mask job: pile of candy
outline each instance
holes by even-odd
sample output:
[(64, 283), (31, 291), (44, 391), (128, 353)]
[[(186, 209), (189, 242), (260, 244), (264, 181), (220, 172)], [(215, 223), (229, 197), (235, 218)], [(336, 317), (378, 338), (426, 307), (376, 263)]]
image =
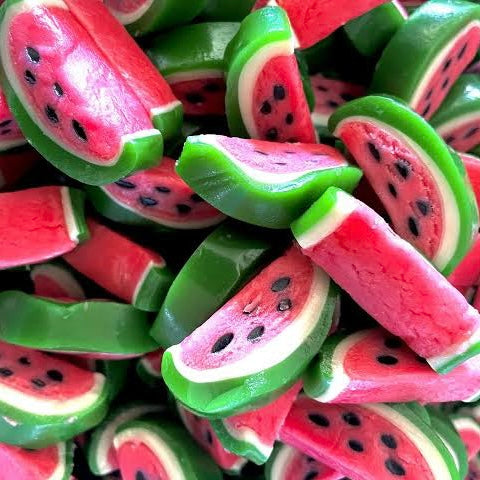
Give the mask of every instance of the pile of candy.
[(89, 480), (95, 478), (137, 480), (333, 480), (472, 480), (480, 478), (480, 240), (480, 54), (480, 3), (461, 0), (404, 1), (359, 0), (0, 0), (0, 383), (0, 480)]

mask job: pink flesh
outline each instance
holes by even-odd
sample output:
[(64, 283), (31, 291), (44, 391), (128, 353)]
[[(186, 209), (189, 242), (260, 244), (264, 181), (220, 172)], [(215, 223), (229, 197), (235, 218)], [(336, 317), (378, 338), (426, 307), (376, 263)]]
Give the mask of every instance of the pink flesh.
[[(40, 352), (0, 342), (0, 346), (2, 362), (2, 368), (13, 371), (13, 375), (1, 377), (0, 384), (13, 388), (21, 393), (31, 395), (41, 399), (47, 399), (59, 401), (67, 401), (86, 393), (94, 387), (94, 375), (89, 371), (79, 368), (68, 362)], [(63, 374), (63, 380), (59, 382), (50, 378), (46, 373), (55, 370)], [(39, 387), (36, 383), (40, 383), (41, 380), (46, 386)], [(38, 382), (33, 383), (34, 379)]]
[[(314, 113), (327, 117), (334, 113), (337, 108), (346, 103), (365, 94), (365, 88), (360, 85), (328, 78), (319, 73), (310, 77), (311, 82), (315, 98), (315, 106)], [(323, 125), (326, 126), (327, 122)]]
[(70, 292), (66, 289), (55, 279), (47, 275), (37, 274), (34, 279), (34, 291), (35, 295), (44, 297), (53, 298), (63, 298), (72, 296)]
[(286, 392), (269, 404), (261, 408), (224, 419), (223, 422), (229, 430), (240, 431), (244, 429), (254, 431), (264, 445), (268, 445), (272, 447), (278, 438), (280, 430), (291, 407), (302, 387), (301, 381), (292, 387)]
[(445, 140), (451, 147), (459, 152), (467, 152), (471, 150), (475, 147), (480, 144), (480, 119), (473, 120), (459, 126), (447, 132), (442, 133)]
[(177, 101), (168, 84), (146, 55), (135, 41), (101, 1), (95, 0), (64, 0), (75, 17), (84, 27), (103, 54), (111, 63), (118, 73), (137, 96), (149, 113), (154, 108), (165, 106), (172, 102)]
[(111, 8), (116, 11), (124, 13), (132, 13), (136, 11), (143, 6), (146, 2), (146, 0), (105, 0), (104, 2), (107, 7)]
[(148, 354), (143, 357), (143, 360), (146, 360), (149, 364), (152, 369), (153, 370), (159, 373), (160, 373), (161, 369), (161, 364), (163, 356), (163, 350), (158, 350)]
[[(115, 201), (133, 210), (138, 214), (154, 221), (166, 221), (185, 222), (206, 220), (221, 216), (220, 212), (194, 194), (193, 190), (185, 183), (175, 171), (175, 160), (165, 157), (160, 165), (151, 168), (137, 173), (124, 180), (133, 184), (134, 188), (122, 188), (119, 182), (110, 184), (103, 187), (108, 193), (114, 197)], [(146, 205), (140, 201), (141, 196), (148, 199), (150, 203), (156, 202), (156, 204)], [(168, 189), (169, 191), (159, 191)]]
[(171, 83), (170, 86), (174, 94), (182, 103), (186, 115), (225, 115), (225, 92), (226, 88), (224, 78), (211, 78), (205, 79), (191, 80)]
[(462, 160), (466, 170), (468, 178), (472, 187), (477, 203), (480, 207), (480, 158), (476, 156), (464, 153), (459, 155)]
[(2, 227), (0, 231), (0, 243), (2, 247), (2, 253), (0, 259), (0, 269), (4, 269), (22, 265), (41, 262), (61, 255), (75, 248), (76, 243), (70, 239), (67, 225), (65, 219), (64, 207), (61, 192), (61, 187), (39, 187), (30, 189), (0, 194), (0, 217), (2, 221)]
[[(181, 360), (190, 367), (201, 370), (216, 368), (241, 360), (252, 351), (264, 346), (297, 319), (298, 314), (302, 311), (308, 298), (314, 276), (313, 264), (295, 248), (292, 248), (268, 266), (209, 319), (181, 343)], [(212, 354), (212, 349), (219, 338), (228, 334), (235, 334), (232, 340), (224, 349)], [(273, 292), (271, 288), (274, 282), (285, 277), (291, 278), (289, 284), (280, 292)], [(254, 341), (247, 340), (247, 336), (255, 329), (264, 326), (264, 333)], [(282, 311), (276, 310), (282, 301), (291, 303), (291, 308)]]
[(26, 149), (21, 151), (9, 151), (0, 153), (0, 190), (5, 187), (9, 187), (19, 180), (35, 163), (39, 159), (39, 155), (34, 149)]
[[(350, 380), (342, 393), (335, 399), (335, 403), (358, 403), (403, 402), (416, 401), (423, 403), (446, 402), (464, 400), (473, 396), (480, 390), (480, 378), (473, 373), (480, 368), (480, 360), (475, 360), (475, 364), (471, 363), (462, 365), (445, 375), (440, 375), (435, 372), (420, 358), (401, 342), (393, 348), (388, 345), (395, 338), (379, 328), (369, 331), (369, 335), (355, 344), (347, 351), (342, 361), (344, 369)], [(387, 358), (397, 359), (398, 363), (392, 365), (383, 363), (378, 359)]]
[(10, 111), (3, 93), (0, 89), (0, 149), (2, 149), (2, 142), (6, 141), (9, 142), (13, 140), (19, 140), (24, 138), (22, 133), (18, 125)]
[(110, 465), (113, 470), (118, 470), (119, 468), (117, 456), (117, 453), (114, 446), (113, 447), (113, 443), (108, 450), (107, 457), (108, 464)]
[(2, 473), (2, 478), (6, 479), (25, 480), (44, 480), (50, 478), (58, 465), (62, 460), (59, 456), (58, 447), (54, 445), (38, 450), (27, 450), (22, 448), (1, 443), (0, 446), (0, 461)]
[(185, 418), (184, 422), (187, 429), (197, 442), (213, 459), (217, 465), (226, 470), (231, 470), (235, 468), (241, 457), (233, 454), (224, 449), (220, 441), (211, 426), (209, 421), (204, 418), (196, 416), (187, 410), (179, 406)]
[(467, 254), (455, 269), (448, 277), (449, 282), (461, 291), (465, 287), (469, 288), (470, 287), (478, 284), (480, 277), (480, 236), (477, 236), (476, 240)]
[(480, 327), (480, 314), (470, 306), (462, 295), (414, 248), (395, 234), (381, 217), (364, 204), (350, 197), (356, 204), (355, 210), (330, 234), (304, 253), (325, 270), (340, 287), (348, 292), (361, 307), (389, 331), (402, 339), (417, 353), (423, 357), (431, 357), (444, 354), (450, 349), (471, 337)]
[(129, 303), (133, 303), (135, 292), (145, 279), (143, 277), (149, 265), (164, 267), (165, 261), (161, 256), (135, 243), (126, 237), (89, 218), (88, 225), (91, 237), (63, 258), (78, 271), (121, 299)]
[[(363, 171), (366, 177), (384, 205), (391, 219), (395, 231), (431, 259), (435, 256), (439, 247), (444, 226), (442, 214), (443, 206), (441, 196), (433, 178), (416, 152), (406, 147), (404, 142), (396, 138), (389, 132), (379, 127), (372, 122), (362, 122), (355, 121), (344, 123), (339, 133), (340, 137)], [(369, 144), (375, 147), (380, 156), (380, 161), (376, 160), (369, 149)], [(427, 210), (425, 216), (417, 205), (417, 201), (426, 202)], [(401, 166), (408, 169), (407, 179), (402, 176), (396, 166)], [(411, 219), (415, 222), (418, 235), (414, 234), (409, 225)], [(396, 196), (391, 192), (389, 188), (395, 189)]]
[[(298, 39), (301, 48), (306, 48), (311, 46), (328, 36), (334, 31), (349, 21), (386, 2), (386, 0), (360, 0), (353, 2), (350, 0), (276, 0), (276, 4), (286, 10), (293, 28)], [(253, 9), (261, 8), (267, 5), (270, 0), (257, 0)]]
[(289, 464), (285, 466), (282, 477), (275, 480), (303, 480), (306, 478), (310, 478), (313, 480), (341, 480), (345, 479), (344, 475), (334, 471), (329, 467), (304, 454), (297, 450), (295, 455), (291, 460)]
[(259, 140), (248, 140), (239, 138), (219, 137), (215, 140), (239, 163), (260, 171), (273, 174), (304, 173), (310, 171), (344, 167), (348, 166), (347, 161), (339, 151), (327, 145), (315, 144), (284, 144)]
[[(120, 468), (121, 476), (122, 480), (138, 480), (138, 478), (145, 478), (149, 480), (169, 480), (169, 477), (160, 460), (148, 446), (139, 442), (126, 442), (120, 446), (117, 452), (117, 457)], [(144, 477), (137, 476), (138, 471), (142, 473)]]
[(457, 38), (452, 48), (447, 53), (437, 70), (430, 79), (429, 83), (424, 89), (424, 94), (417, 103), (412, 105), (413, 109), (427, 119), (431, 118), (432, 116), (439, 107), (455, 82), (464, 71), (474, 58), (480, 45), (480, 27), (475, 25), (470, 28), (467, 32)]
[[(281, 56), (273, 58), (266, 63), (257, 78), (251, 106), (256, 127), (258, 131), (259, 139), (286, 142), (316, 143), (316, 137), (301, 79), (295, 55)], [(278, 100), (274, 98), (274, 86), (283, 86), (285, 93), (285, 98)], [(262, 113), (261, 109), (267, 104), (271, 107), (270, 113)]]
[[(73, 151), (99, 162), (109, 162), (122, 151), (121, 136), (153, 128), (149, 116), (138, 99), (104, 57), (91, 38), (68, 10), (56, 7), (37, 6), (30, 11), (16, 15), (10, 24), (10, 51), (16, 75), (30, 106), (42, 120), (42, 126), (52, 138), (57, 139)], [(35, 64), (26, 53), (26, 47), (34, 48), (40, 55), (40, 60)], [(78, 136), (73, 127), (72, 121), (77, 121), (87, 136), (87, 141)], [(58, 119), (57, 123), (49, 120), (45, 110), (48, 106), (54, 110)], [(37, 80), (33, 86), (24, 79), (27, 69)], [(59, 96), (54, 89), (55, 84), (60, 85), (63, 95)]]
[[(406, 474), (400, 477), (405, 480), (434, 480), (434, 476), (425, 460), (413, 443), (402, 431), (382, 417), (359, 405), (344, 405), (322, 404), (306, 397), (299, 397), (294, 405), (287, 418), (281, 433), (281, 440), (315, 459), (348, 476), (364, 480), (391, 480), (396, 477), (386, 468), (385, 462), (390, 459), (396, 461), (404, 470)], [(388, 449), (380, 440), (380, 434), (391, 434), (398, 445), (396, 449)], [(324, 416), (330, 423), (328, 427), (319, 426), (308, 418), (311, 414)], [(342, 418), (346, 414), (355, 414), (360, 421), (360, 425), (351, 425)], [(351, 440), (361, 442), (364, 450), (360, 452), (352, 450), (347, 443)]]
[(476, 430), (470, 429), (463, 429), (458, 431), (459, 434), (463, 442), (467, 449), (468, 460), (470, 460), (476, 457), (478, 452), (480, 451), (480, 436)]

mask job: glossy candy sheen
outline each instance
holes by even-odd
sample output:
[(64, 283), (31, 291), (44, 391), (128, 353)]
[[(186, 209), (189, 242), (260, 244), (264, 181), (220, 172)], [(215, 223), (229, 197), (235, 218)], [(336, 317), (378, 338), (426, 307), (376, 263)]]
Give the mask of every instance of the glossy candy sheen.
[(471, 460), (475, 458), (480, 451), (480, 426), (474, 418), (467, 416), (463, 416), (460, 414), (453, 417), (452, 420), (454, 426), (461, 438), (467, 450), (468, 459)]
[(70, 298), (78, 300), (86, 299), (85, 294), (81, 285), (66, 267), (52, 263), (47, 263), (33, 267), (30, 273), (30, 277), (34, 285), (34, 295), (52, 298)]

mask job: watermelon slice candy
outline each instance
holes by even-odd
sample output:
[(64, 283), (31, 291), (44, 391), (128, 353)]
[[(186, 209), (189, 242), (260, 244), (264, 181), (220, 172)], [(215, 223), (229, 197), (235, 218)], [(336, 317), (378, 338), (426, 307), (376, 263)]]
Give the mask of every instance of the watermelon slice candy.
[(480, 426), (474, 418), (460, 414), (452, 416), (452, 421), (455, 428), (460, 436), (466, 447), (469, 461), (473, 459), (480, 453)]
[(13, 117), (6, 100), (2, 90), (0, 88), (0, 152), (4, 152), (13, 148), (21, 146), (26, 144), (26, 141), (16, 121)]

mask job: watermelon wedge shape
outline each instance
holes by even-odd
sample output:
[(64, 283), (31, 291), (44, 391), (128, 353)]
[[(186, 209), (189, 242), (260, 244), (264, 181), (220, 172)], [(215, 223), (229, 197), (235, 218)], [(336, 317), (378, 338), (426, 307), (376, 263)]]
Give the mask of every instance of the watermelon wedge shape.
[(307, 394), (321, 402), (352, 403), (406, 402), (417, 401), (423, 404), (442, 402), (476, 400), (480, 395), (480, 380), (478, 373), (480, 366), (480, 359), (471, 360), (471, 364), (465, 364), (444, 375), (440, 375), (431, 369), (424, 359), (417, 356), (398, 338), (381, 329), (370, 329), (351, 334), (338, 334), (327, 339), (322, 348), (320, 359), (312, 363), (304, 379), (304, 388)]
[(226, 418), (211, 421), (211, 425), (218, 436), (223, 446), (232, 452), (248, 459), (259, 465), (264, 464), (272, 454), (274, 446), (284, 422), (302, 386), (300, 381), (283, 394), (264, 407)]
[(227, 71), (226, 111), (230, 131), (233, 136), (282, 142), (316, 143), (316, 137), (296, 58), (294, 53), (295, 39), (286, 14), (280, 7), (267, 7), (252, 13), (244, 19), (238, 32), (227, 47), (225, 54), (225, 64)]
[(176, 398), (189, 409), (203, 416), (215, 418), (230, 416), (269, 403), (294, 384), (309, 362), (318, 351), (330, 328), (337, 297), (337, 290), (326, 274), (315, 266), (293, 246), (263, 270), (240, 291), (181, 343), (166, 350), (162, 362), (162, 374), (165, 382)]
[(30, 272), (30, 277), (34, 285), (34, 294), (38, 296), (53, 298), (71, 298), (77, 300), (85, 300), (85, 293), (81, 285), (68, 268), (54, 263), (45, 263), (33, 267)]
[(442, 440), (431, 427), (404, 404), (381, 404), (345, 405), (323, 404), (305, 397), (299, 397), (294, 405), (287, 418), (281, 433), (282, 441), (349, 477), (370, 480), (390, 480), (397, 477), (434, 480), (456, 480), (460, 479), (455, 461)]
[(2, 246), (0, 258), (0, 270), (44, 261), (61, 255), (74, 249), (78, 243), (89, 237), (84, 215), (84, 196), (82, 192), (72, 188), (51, 186), (52, 187), (41, 187), (0, 194), (0, 217), (2, 224), (0, 231), (0, 242)]
[(133, 36), (141, 36), (187, 23), (194, 19), (202, 10), (205, 4), (205, 0), (105, 0), (105, 4), (110, 11), (120, 23), (122, 23)]
[(266, 480), (302, 480), (306, 479), (311, 480), (346, 480), (345, 476), (339, 473), (322, 463), (294, 448), (280, 443), (275, 449), (273, 454), (266, 466), (265, 472)]
[[(8, 103), (27, 139), (48, 161), (68, 175), (88, 184), (103, 184), (114, 181), (137, 170), (153, 165), (162, 156), (163, 146), (162, 134), (167, 139), (179, 128), (181, 120), (181, 104), (174, 97), (165, 81), (124, 29), (110, 14), (102, 3), (94, 0), (48, 2), (48, 0), (9, 0), (1, 6), (0, 23), (2, 82)], [(75, 54), (64, 56), (64, 51), (74, 51)], [(111, 37), (116, 39), (114, 46)]]
[(2, 90), (0, 88), (0, 152), (4, 152), (13, 148), (25, 145), (26, 141), (21, 131), (8, 106), (6, 99)]
[(452, 419), (453, 424), (461, 438), (467, 450), (468, 459), (471, 460), (475, 458), (480, 451), (480, 425), (474, 418), (461, 414), (457, 414)]
[(384, 50), (376, 67), (371, 86), (372, 92), (392, 95), (407, 102), (411, 108), (428, 120), (437, 110), (457, 79), (473, 59), (480, 45), (480, 6), (473, 3), (460, 0), (432, 0), (424, 4), (413, 13), (393, 37)]
[[(257, 231), (250, 231), (243, 225), (237, 225), (227, 222), (218, 227), (200, 244), (175, 277), (159, 313), (152, 326), (151, 335), (162, 347), (166, 348), (181, 342), (212, 315), (216, 311), (273, 257), (273, 239)], [(186, 293), (196, 301), (185, 302)]]
[(2, 362), (0, 388), (0, 400), (2, 415), (0, 419), (0, 442), (31, 448), (40, 448), (69, 439), (93, 427), (103, 419), (107, 410), (107, 386), (103, 375), (79, 368), (68, 362), (36, 351), (1, 342)]
[(225, 449), (212, 427), (211, 422), (207, 419), (197, 416), (177, 403), (177, 410), (185, 427), (196, 441), (209, 455), (220, 468), (226, 472), (233, 475), (238, 475), (247, 462), (247, 459), (243, 458), (232, 453)]
[[(173, 275), (166, 265), (165, 261), (159, 254), (147, 249), (90, 218), (87, 222), (90, 233), (90, 239), (62, 258), (78, 271), (124, 301), (141, 310), (157, 312), (173, 279)], [(97, 261), (101, 257), (101, 262)]]
[(275, 5), (283, 8), (287, 13), (295, 33), (298, 45), (302, 49), (310, 47), (331, 34), (350, 20), (360, 16), (370, 10), (385, 2), (387, 0), (364, 0), (353, 2), (346, 0), (257, 0), (254, 6), (255, 9), (264, 7), (267, 5)]
[(182, 103), (186, 115), (225, 115), (225, 79), (224, 56), (226, 47), (238, 30), (240, 23), (230, 22), (206, 22), (181, 27), (154, 38), (151, 42), (146, 52), (149, 57), (168, 82), (174, 94)]
[[(147, 314), (129, 305), (103, 300), (74, 301), (67, 299), (50, 299), (37, 297), (18, 291), (5, 291), (0, 294), (0, 338), (10, 343), (38, 349), (67, 353), (75, 353), (88, 355), (92, 358), (118, 359), (140, 356), (159, 347), (148, 334), (149, 323)], [(49, 332), (47, 337), (44, 332)]]
[(355, 167), (350, 166), (341, 153), (330, 146), (315, 144), (284, 144), (259, 140), (252, 140), (211, 135), (190, 136), (186, 141), (182, 154), (177, 163), (176, 170), (189, 186), (208, 202), (229, 216), (245, 222), (265, 227), (279, 229), (288, 228), (291, 222), (307, 209), (331, 184), (352, 192), (361, 177), (361, 171)]
[(4, 444), (0, 444), (0, 463), (2, 467), (2, 475), (4, 479), (27, 480), (69, 480), (73, 466), (73, 444), (61, 442), (38, 450), (28, 450), (20, 447)]
[(86, 454), (89, 467), (92, 473), (96, 475), (106, 475), (118, 470), (119, 466), (117, 460), (115, 448), (113, 442), (116, 431), (121, 425), (146, 415), (161, 412), (165, 408), (159, 405), (137, 403), (121, 406), (110, 412), (107, 418), (99, 425), (93, 431), (86, 447)]
[(327, 272), (338, 285), (349, 293), (356, 303), (393, 334), (403, 339), (412, 350), (426, 359), (437, 372), (445, 373), (480, 353), (480, 315), (465, 299), (423, 256), (408, 243), (396, 235), (382, 218), (367, 206), (348, 194), (332, 187), (298, 220), (292, 226), (293, 232), (304, 253)]
[(430, 121), (437, 131), (451, 147), (460, 152), (468, 152), (476, 147), (480, 144), (480, 82), (476, 74), (466, 74), (459, 77), (440, 107)]
[(136, 370), (137, 374), (143, 382), (149, 386), (154, 388), (158, 386), (163, 383), (161, 373), (161, 365), (163, 354), (163, 349), (160, 349), (153, 352), (148, 353), (142, 357), (137, 361)]
[(477, 202), (477, 205), (480, 205), (480, 158), (476, 155), (472, 153), (458, 153), (462, 161), (464, 166)]
[(423, 253), (443, 274), (449, 274), (470, 249), (478, 230), (478, 209), (462, 163), (427, 122), (403, 104), (389, 97), (369, 96), (350, 102), (339, 109), (330, 119), (329, 127), (335, 136), (341, 139), (364, 172), (372, 187), (385, 206), (396, 232)]
[(141, 478), (155, 478), (199, 480), (221, 480), (223, 477), (220, 470), (209, 457), (203, 453), (189, 436), (187, 432), (177, 425), (164, 420), (158, 420), (154, 418), (145, 418), (128, 422), (119, 428), (114, 438), (114, 443), (121, 474), (123, 480), (137, 480)]
[(161, 163), (151, 168), (102, 187), (87, 187), (88, 196), (99, 213), (113, 221), (129, 225), (153, 227), (163, 230), (174, 229), (188, 230), (206, 228), (221, 222), (226, 217), (206, 202), (185, 183), (175, 171), (175, 160), (165, 157)]

